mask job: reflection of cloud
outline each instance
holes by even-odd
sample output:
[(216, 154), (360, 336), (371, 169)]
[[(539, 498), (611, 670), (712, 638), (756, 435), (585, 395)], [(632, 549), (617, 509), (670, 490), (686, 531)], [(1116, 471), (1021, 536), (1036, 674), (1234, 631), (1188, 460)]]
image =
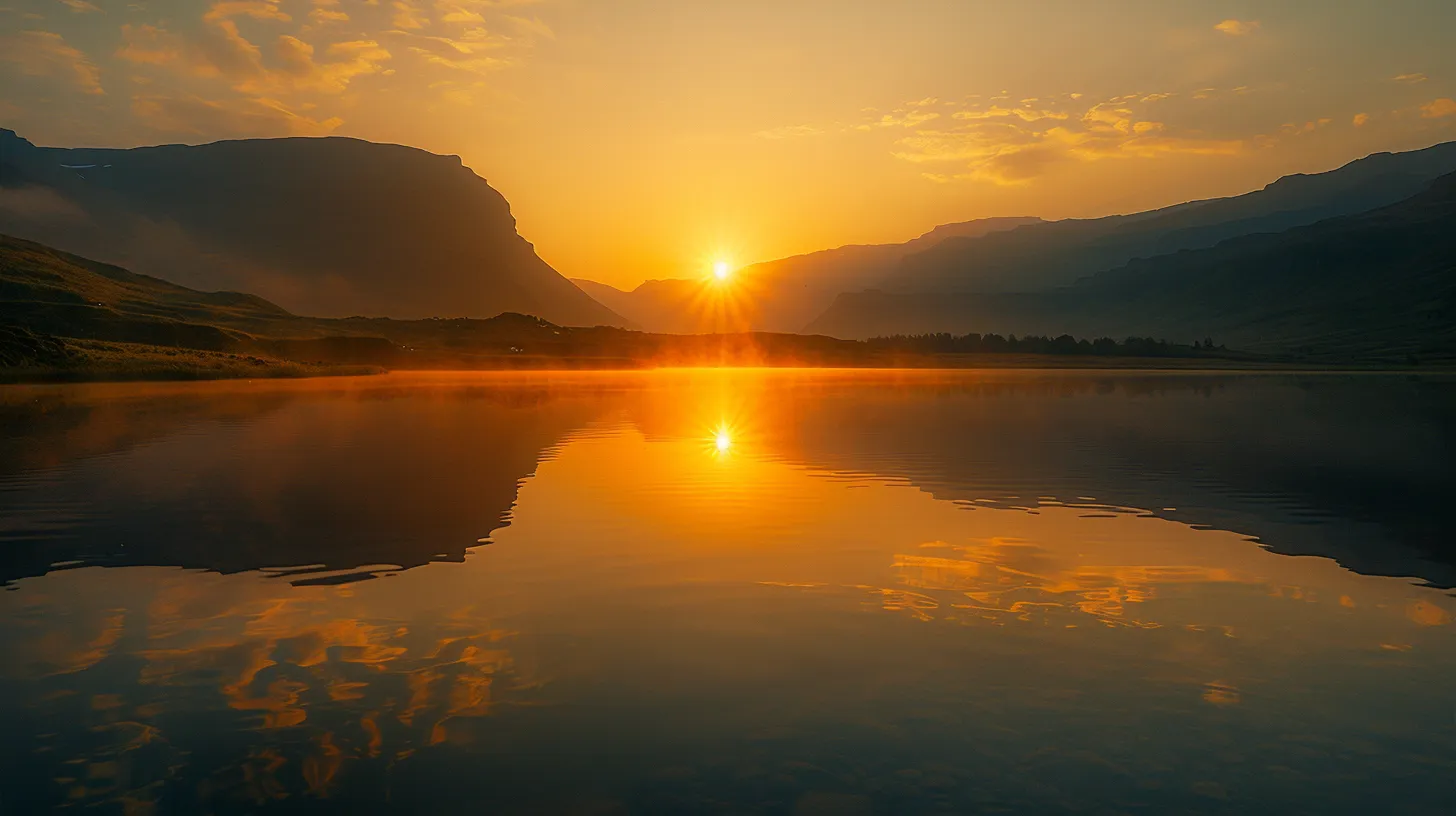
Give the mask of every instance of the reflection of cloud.
[(1439, 626), (1449, 624), (1451, 620), (1450, 615), (1443, 609), (1428, 601), (1421, 600), (1408, 605), (1406, 611), (1407, 617), (1414, 622), (1423, 626)]
[(29, 30), (0, 40), (0, 61), (16, 65), (22, 73), (31, 76), (70, 79), (84, 94), (103, 95), (99, 70), (83, 53), (68, 44), (61, 35), (49, 31)]
[(1145, 626), (1156, 625), (1130, 619), (1128, 606), (1155, 598), (1160, 585), (1197, 582), (1218, 583), (1246, 580), (1225, 569), (1185, 565), (1062, 565), (1050, 549), (1015, 539), (995, 538), (956, 548), (961, 558), (897, 554), (894, 564), (904, 584), (917, 589), (960, 592), (973, 602), (961, 607), (1025, 618), (1038, 610), (1062, 608), (1088, 614), (1110, 624)]
[(1451, 98), (1438, 98), (1420, 107), (1422, 118), (1442, 118), (1447, 116), (1456, 115), (1456, 101)]
[(1242, 21), (1235, 19), (1226, 19), (1215, 25), (1214, 29), (1230, 36), (1247, 36), (1257, 31), (1261, 25), (1259, 21)]

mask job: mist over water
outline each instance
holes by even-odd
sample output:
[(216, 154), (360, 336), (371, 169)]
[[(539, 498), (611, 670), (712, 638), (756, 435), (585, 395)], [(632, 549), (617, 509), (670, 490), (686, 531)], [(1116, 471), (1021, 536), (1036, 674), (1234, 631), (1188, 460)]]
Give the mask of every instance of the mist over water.
[(568, 812), (946, 813), (950, 812), (1435, 813), (1455, 809), (1456, 552), (1449, 541), (1456, 379), (1380, 375), (701, 370), (624, 373), (409, 374), (345, 381), (0, 388), (0, 722), (0, 813), (96, 804), (105, 812)]

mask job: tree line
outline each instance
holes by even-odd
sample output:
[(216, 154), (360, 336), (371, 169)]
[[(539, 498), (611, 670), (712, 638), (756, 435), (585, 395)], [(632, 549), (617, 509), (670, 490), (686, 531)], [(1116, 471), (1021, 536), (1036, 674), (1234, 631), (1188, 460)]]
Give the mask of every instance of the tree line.
[(1065, 334), (1055, 337), (1032, 335), (1025, 336), (971, 333), (959, 336), (946, 333), (876, 337), (865, 341), (870, 350), (914, 354), (982, 354), (1012, 353), (1046, 355), (1068, 355), (1166, 357), (1205, 356), (1229, 351), (1222, 345), (1216, 345), (1211, 338), (1189, 344), (1170, 343), (1165, 339), (1146, 337), (1128, 337), (1122, 340), (1104, 337), (1093, 340), (1081, 339)]

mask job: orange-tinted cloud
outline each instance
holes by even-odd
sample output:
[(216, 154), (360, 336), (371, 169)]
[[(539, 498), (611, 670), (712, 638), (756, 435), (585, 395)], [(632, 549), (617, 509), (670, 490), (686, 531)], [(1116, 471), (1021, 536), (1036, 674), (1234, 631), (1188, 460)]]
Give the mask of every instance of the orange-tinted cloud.
[(1426, 74), (1418, 72), (1398, 75), (1393, 77), (1393, 81), (1403, 83), (1414, 84), (1427, 81), (1428, 78)]
[(265, 137), (299, 135), (315, 136), (329, 134), (343, 122), (337, 118), (318, 120), (294, 112), (277, 100), (260, 98), (214, 101), (192, 96), (138, 95), (132, 98), (132, 113), (151, 129), (161, 132), (204, 136), (219, 133), (227, 133), (245, 137)]
[(104, 94), (98, 68), (81, 52), (67, 43), (58, 33), (30, 29), (0, 40), (0, 62), (12, 63), (26, 76), (61, 78), (68, 80), (84, 93), (94, 95)]
[(1433, 119), (1456, 115), (1456, 101), (1451, 98), (1439, 98), (1421, 106), (1422, 117)]
[(1370, 119), (1370, 116), (1366, 113), (1358, 113), (1353, 118), (1353, 123), (1355, 127), (1361, 127), (1367, 123)]
[(1235, 19), (1226, 19), (1215, 25), (1214, 29), (1230, 36), (1246, 36), (1252, 34), (1258, 30), (1261, 25), (1259, 21), (1242, 21)]
[(1245, 150), (1246, 142), (1234, 139), (1213, 139), (1198, 135), (1179, 135), (1163, 122), (1139, 118), (1127, 105), (1140, 95), (1129, 95), (1090, 106), (1079, 114), (1066, 110), (992, 107), (984, 110), (969, 109), (952, 113), (952, 118), (967, 124), (939, 130), (921, 130), (899, 141), (895, 157), (915, 163), (961, 163), (967, 169), (951, 173), (926, 173), (932, 181), (977, 180), (1003, 185), (1023, 184), (1047, 173), (1065, 161), (1089, 161), (1120, 157), (1152, 158), (1169, 154), (1231, 155)]

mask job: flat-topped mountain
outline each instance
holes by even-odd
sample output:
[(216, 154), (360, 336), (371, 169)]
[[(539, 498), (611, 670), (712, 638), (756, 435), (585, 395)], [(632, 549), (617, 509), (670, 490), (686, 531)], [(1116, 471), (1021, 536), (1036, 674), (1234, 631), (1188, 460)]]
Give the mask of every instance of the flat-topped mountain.
[(536, 314), (562, 325), (624, 325), (624, 321), (551, 268), (518, 233), (506, 199), (456, 158), (411, 148), (338, 137), (263, 139), (125, 149), (38, 148), (9, 130), (0, 130), (0, 231), (199, 289), (253, 292), (295, 312), (324, 316), (487, 317), (509, 311)]

